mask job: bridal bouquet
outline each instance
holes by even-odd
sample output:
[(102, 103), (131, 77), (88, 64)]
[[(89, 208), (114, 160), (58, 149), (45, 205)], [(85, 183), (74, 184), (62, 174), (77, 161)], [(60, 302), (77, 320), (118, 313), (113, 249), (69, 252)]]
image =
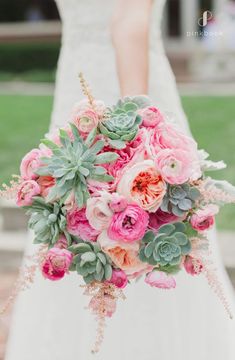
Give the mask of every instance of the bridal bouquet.
[[(39, 266), (43, 276), (54, 282), (75, 271), (84, 281), (85, 293), (91, 296), (89, 307), (99, 319), (101, 325), (105, 317), (111, 317), (115, 311), (117, 298), (124, 297), (122, 290), (133, 280), (143, 276), (147, 286), (165, 289), (175, 288), (177, 272), (184, 271), (190, 275), (194, 276), (204, 273), (213, 287), (217, 286), (214, 277), (208, 269), (208, 248), (207, 231), (212, 228), (220, 206), (225, 203), (234, 202), (235, 195), (233, 186), (224, 181), (216, 181), (205, 175), (205, 171), (224, 167), (223, 162), (215, 163), (207, 160), (207, 153), (199, 152), (195, 141), (181, 132), (144, 96), (128, 97), (118, 101), (115, 106), (108, 108), (100, 101), (95, 101), (85, 87), (88, 99), (76, 104), (71, 114), (68, 125), (49, 135), (41, 143), (39, 148), (31, 150), (22, 160), (19, 177), (12, 182), (11, 188), (5, 186), (5, 193), (16, 192), (16, 204), (26, 210), (29, 217), (29, 227), (35, 232), (34, 244), (41, 244)], [(228, 311), (230, 311), (222, 293), (221, 298)], [(97, 348), (102, 337), (100, 334), (96, 347)]]

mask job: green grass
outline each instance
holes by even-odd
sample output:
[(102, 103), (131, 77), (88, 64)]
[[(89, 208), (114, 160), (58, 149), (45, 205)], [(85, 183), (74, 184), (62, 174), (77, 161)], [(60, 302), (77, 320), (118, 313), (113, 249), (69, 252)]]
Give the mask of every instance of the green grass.
[[(23, 155), (32, 148), (37, 146), (44, 133), (47, 131), (52, 107), (52, 97), (44, 96), (0, 96), (0, 132), (1, 136), (0, 147), (0, 182), (7, 181), (11, 173), (18, 173), (18, 166)], [(183, 97), (183, 104), (191, 125), (192, 131), (199, 144), (200, 147), (205, 149), (210, 153), (213, 160), (219, 160), (224, 159), (228, 165), (228, 169), (212, 174), (214, 176), (221, 179), (225, 178), (235, 184), (235, 145), (234, 141), (235, 129), (235, 105), (234, 98), (230, 97)], [(235, 230), (235, 206), (225, 206), (218, 217), (218, 224), (219, 228)]]

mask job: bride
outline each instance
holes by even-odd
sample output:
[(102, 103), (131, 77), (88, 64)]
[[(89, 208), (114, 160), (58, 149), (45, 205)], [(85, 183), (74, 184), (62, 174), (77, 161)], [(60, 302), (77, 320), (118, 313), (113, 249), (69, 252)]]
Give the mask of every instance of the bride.
[[(161, 38), (160, 26), (165, 0), (57, 0), (63, 24), (62, 47), (58, 66), (54, 107), (52, 116), (51, 129), (63, 126), (74, 103), (82, 98), (77, 72), (82, 71), (93, 88), (94, 95), (108, 103), (114, 103), (120, 95), (148, 94), (159, 108), (175, 114), (175, 118), (182, 131), (189, 132), (188, 124), (179, 99), (174, 78), (165, 55)], [(234, 321), (229, 320), (222, 306), (202, 276), (193, 280), (184, 273), (178, 276), (177, 290), (171, 291), (161, 291), (147, 286), (141, 281), (129, 287), (126, 292), (127, 300), (119, 303), (117, 312), (108, 324), (104, 344), (96, 359), (105, 360), (172, 360), (235, 360), (235, 326)], [(84, 309), (88, 300), (82, 293), (78, 277), (72, 275), (57, 283), (47, 282), (39, 274), (32, 289), (19, 295), (13, 319), (6, 360), (87, 360), (95, 358), (89, 353), (95, 337), (96, 324), (90, 312)], [(231, 287), (217, 253), (216, 236), (213, 232), (211, 238), (214, 260), (227, 297), (232, 306), (234, 301)], [(108, 26), (112, 17), (111, 32)], [(34, 248), (30, 247), (28, 251), (32, 252)]]

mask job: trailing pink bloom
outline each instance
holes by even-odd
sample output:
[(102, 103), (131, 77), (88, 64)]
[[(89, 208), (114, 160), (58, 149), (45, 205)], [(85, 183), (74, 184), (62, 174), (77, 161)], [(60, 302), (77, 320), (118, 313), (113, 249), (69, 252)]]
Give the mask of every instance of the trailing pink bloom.
[(155, 287), (163, 289), (171, 289), (176, 287), (176, 282), (173, 276), (169, 275), (164, 272), (154, 270), (146, 276), (145, 281), (148, 284), (153, 287)]
[(19, 207), (24, 206), (29, 206), (32, 204), (33, 200), (34, 197), (40, 194), (41, 190), (41, 189), (37, 182), (33, 180), (26, 180), (28, 181), (24, 181), (20, 186), (17, 193), (17, 198), (16, 202)]
[(184, 267), (187, 273), (193, 276), (195, 275), (199, 275), (203, 270), (203, 263), (199, 260), (201, 259), (197, 259), (190, 256), (186, 256), (184, 262)]
[(109, 282), (115, 285), (116, 287), (121, 288), (125, 288), (127, 286), (128, 282), (127, 276), (126, 276), (125, 272), (119, 269), (113, 269), (112, 276)]
[(142, 239), (146, 231), (148, 224), (149, 220), (149, 216), (147, 212), (142, 209), (141, 207), (136, 204), (128, 204), (124, 211), (115, 213), (112, 218), (108, 230), (108, 235), (112, 240), (119, 241), (131, 242), (138, 241)]
[(98, 295), (93, 296), (91, 300), (90, 299), (89, 307), (93, 313), (94, 314), (100, 316), (102, 315), (110, 318), (115, 313), (116, 309), (116, 298), (109, 294), (104, 294), (102, 297)]
[(72, 253), (65, 249), (61, 249), (57, 247), (53, 247), (55, 248), (50, 249), (46, 255), (46, 256), (41, 266), (42, 273), (44, 277), (53, 281), (59, 280), (63, 278), (65, 274), (69, 272), (69, 268), (71, 264), (73, 256)]

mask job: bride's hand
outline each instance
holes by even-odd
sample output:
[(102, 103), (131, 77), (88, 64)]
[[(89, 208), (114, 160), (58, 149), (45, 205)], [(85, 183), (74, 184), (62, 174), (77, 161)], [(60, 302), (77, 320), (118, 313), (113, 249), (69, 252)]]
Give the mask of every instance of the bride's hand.
[(121, 95), (123, 96), (141, 94), (148, 94), (148, 71), (149, 29), (152, 0), (117, 0), (117, 2), (113, 16), (111, 29), (114, 48), (115, 48), (117, 68), (120, 86)]

